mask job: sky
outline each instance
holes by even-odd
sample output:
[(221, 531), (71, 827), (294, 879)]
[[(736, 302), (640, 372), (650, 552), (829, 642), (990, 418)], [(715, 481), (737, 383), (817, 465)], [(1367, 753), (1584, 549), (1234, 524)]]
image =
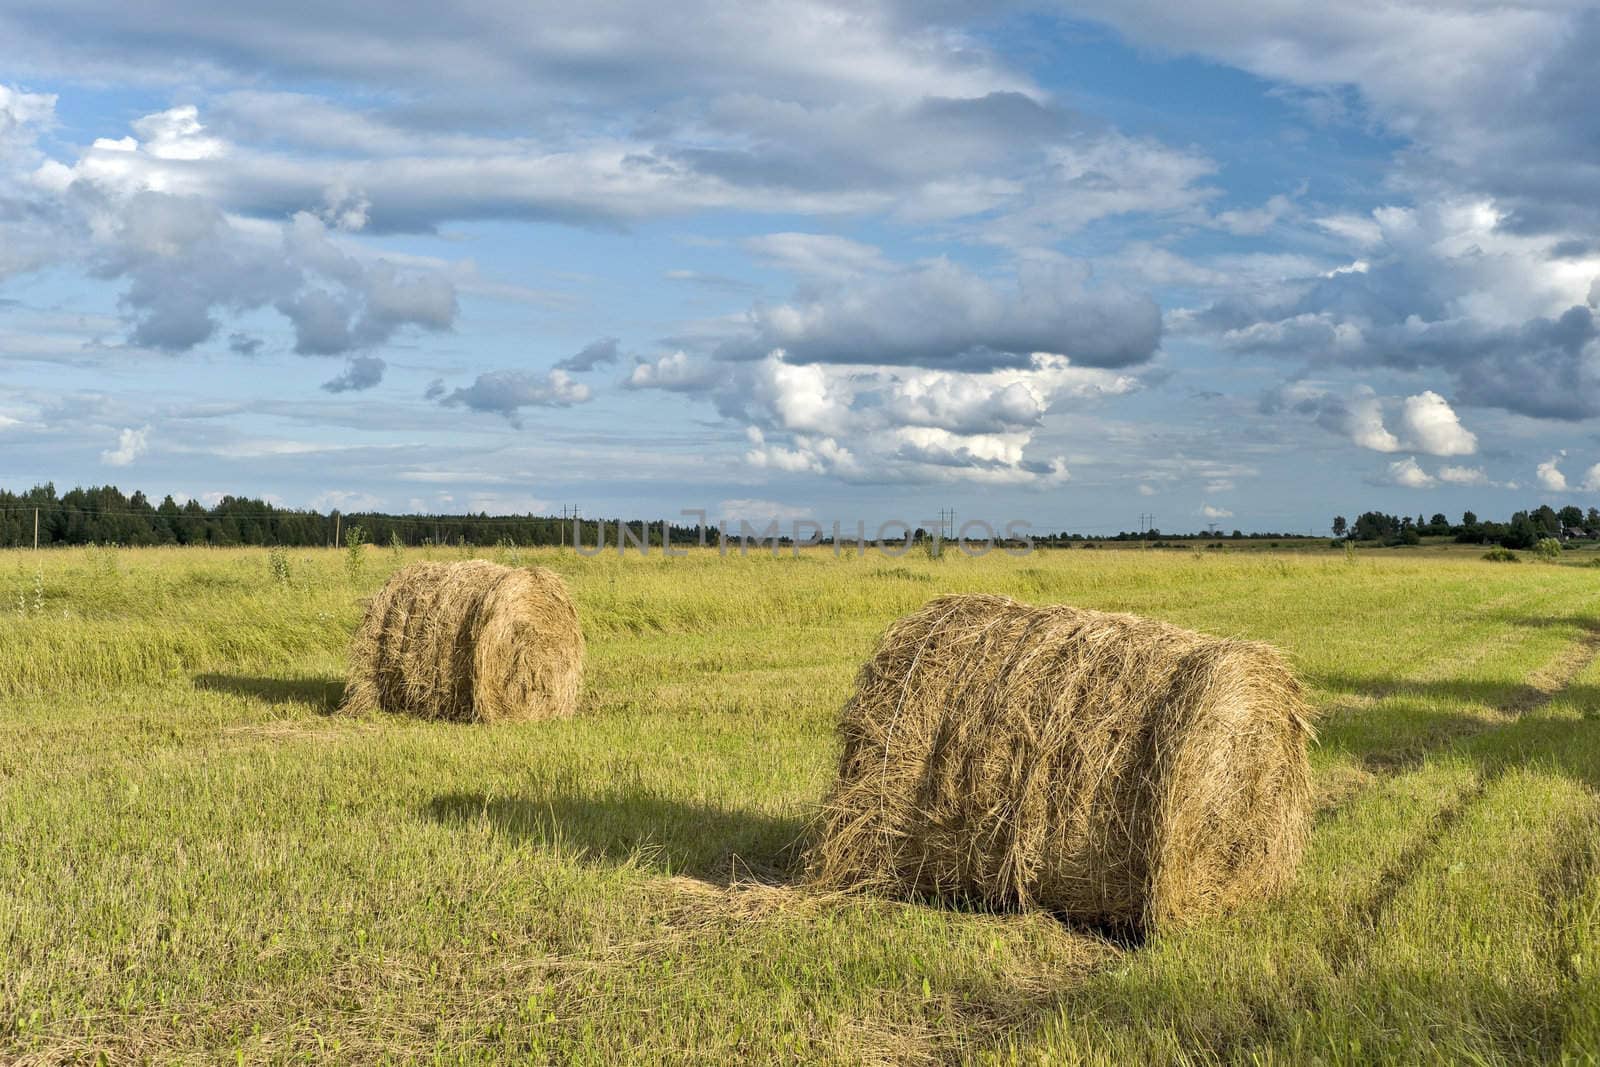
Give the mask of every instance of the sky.
[(940, 512), (1093, 534), (1141, 527), (1325, 532), (1334, 513), (1505, 514), (1542, 503), (1600, 506), (1600, 7), (1558, 2), (1151, 3), (760, 2), (281, 3), (238, 12), (185, 0), (0, 0), (0, 488), (105, 484), (205, 501), (251, 494), (291, 507), (679, 517), (919, 522)]

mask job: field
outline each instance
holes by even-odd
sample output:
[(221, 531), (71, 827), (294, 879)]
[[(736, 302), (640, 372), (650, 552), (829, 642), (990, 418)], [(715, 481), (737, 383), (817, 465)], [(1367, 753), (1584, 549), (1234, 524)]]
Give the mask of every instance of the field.
[[(343, 552), (291, 550), (284, 584), (262, 550), (80, 550), (0, 554), (0, 1062), (501, 1062), (1155, 1063), (1594, 1062), (1600, 1046), (1600, 574), (1585, 567), (1481, 562), (1475, 553), (1055, 551), (1022, 558), (720, 558), (712, 551), (672, 560), (500, 550), (563, 572), (583, 615), (591, 662), (582, 711), (573, 721), (487, 728), (335, 716), (347, 642), (367, 598), (400, 560), (373, 548), (357, 574)], [(810, 893), (796, 883), (796, 847), (834, 772), (833, 721), (858, 665), (887, 621), (942, 591), (983, 591), (1141, 613), (1209, 631), (1271, 640), (1291, 653), (1322, 716), (1313, 760), (1321, 810), (1297, 885), (1275, 902), (1138, 945), (1049, 919)]]

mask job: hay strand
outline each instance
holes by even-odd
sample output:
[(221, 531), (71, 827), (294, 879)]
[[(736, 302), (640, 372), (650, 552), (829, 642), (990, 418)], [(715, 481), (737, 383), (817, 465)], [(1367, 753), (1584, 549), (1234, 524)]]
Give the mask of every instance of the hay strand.
[(394, 574), (372, 601), (351, 645), (348, 680), (342, 710), (355, 713), (381, 711), (468, 722), (518, 721), (570, 716), (575, 711), (581, 683), (584, 644), (575, 609), (559, 575), (542, 567), (510, 568), (480, 560), (455, 563), (422, 563), (409, 566)]
[(1312, 734), (1299, 684), (1278, 652), (1265, 644), (1210, 637), (1154, 621), (1063, 606), (1034, 607), (994, 595), (940, 597), (891, 627), (862, 671), (839, 724), (844, 746), (837, 783), (821, 813), (807, 868), (816, 885), (960, 899), (996, 909), (1041, 908), (1087, 923), (1150, 929), (1205, 916), (1276, 891), (1291, 877), (1303, 846), (1312, 805), (1306, 746)]

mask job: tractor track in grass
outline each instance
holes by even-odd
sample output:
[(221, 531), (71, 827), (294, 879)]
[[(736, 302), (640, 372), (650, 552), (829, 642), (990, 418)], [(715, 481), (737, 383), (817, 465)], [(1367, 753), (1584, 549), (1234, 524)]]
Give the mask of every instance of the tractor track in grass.
[[(1492, 707), (1492, 717), (1478, 720), (1463, 718), (1447, 730), (1391, 753), (1369, 753), (1362, 758), (1363, 765), (1375, 774), (1393, 774), (1415, 769), (1431, 754), (1450, 745), (1506, 726), (1545, 707), (1561, 696), (1582, 673), (1600, 657), (1600, 626), (1587, 626), (1581, 635), (1526, 678), (1520, 687)], [(1405, 692), (1409, 686), (1402, 684), (1390, 696)]]
[[(1386, 866), (1365, 898), (1355, 907), (1357, 934), (1336, 946), (1328, 957), (1337, 973), (1344, 973), (1365, 959), (1371, 943), (1386, 920), (1397, 895), (1411, 882), (1427, 857), (1432, 854), (1508, 768), (1492, 766), (1481, 771), (1434, 815), (1428, 829)], [(1495, 707), (1498, 720), (1460, 727), (1424, 746), (1408, 747), (1402, 757), (1381, 761), (1363, 760), (1374, 782), (1416, 770), (1430, 754), (1468, 738), (1499, 729), (1537, 711), (1559, 698), (1600, 655), (1600, 625), (1590, 624), (1581, 635), (1534, 672), (1512, 696)], [(1560, 908), (1560, 900), (1548, 897), (1553, 910)], [(1574, 868), (1575, 860), (1562, 863), (1564, 869)], [(1558, 892), (1556, 886), (1546, 886), (1546, 894)]]
[[(1318, 782), (1317, 821), (1320, 825), (1379, 782), (1416, 769), (1431, 755), (1461, 741), (1507, 726), (1555, 701), (1600, 655), (1600, 623), (1587, 623), (1581, 634), (1535, 671), (1507, 697), (1492, 706), (1488, 716), (1478, 719), (1462, 717), (1447, 728), (1418, 737), (1395, 750), (1360, 753), (1352, 764), (1328, 769)], [(1366, 711), (1396, 697), (1412, 692), (1425, 696), (1430, 686), (1445, 682), (1489, 653), (1487, 647), (1467, 656), (1432, 661), (1425, 670), (1409, 679), (1372, 687), (1367, 692), (1342, 698), (1325, 707), (1324, 718)]]

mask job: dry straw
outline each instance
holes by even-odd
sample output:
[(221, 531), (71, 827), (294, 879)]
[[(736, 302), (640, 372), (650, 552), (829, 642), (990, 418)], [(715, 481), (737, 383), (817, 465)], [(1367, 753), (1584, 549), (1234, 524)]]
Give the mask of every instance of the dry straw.
[(540, 567), (512, 569), (485, 561), (413, 564), (394, 574), (374, 599), (352, 643), (344, 709), (353, 712), (384, 711), (460, 721), (516, 721), (570, 716), (575, 710), (581, 682), (584, 644), (575, 609), (558, 574)]
[(1165, 927), (1267, 895), (1290, 879), (1303, 846), (1312, 804), (1306, 746), (1312, 734), (1300, 686), (1278, 652), (1268, 645), (1206, 636), (1151, 620), (1060, 606), (1034, 607), (992, 595), (943, 596), (892, 626), (863, 670), (840, 722), (844, 746), (838, 783), (825, 805), (808, 862), (812, 880), (821, 885), (958, 899), (993, 908), (1043, 908), (1077, 921), (1138, 929)]

